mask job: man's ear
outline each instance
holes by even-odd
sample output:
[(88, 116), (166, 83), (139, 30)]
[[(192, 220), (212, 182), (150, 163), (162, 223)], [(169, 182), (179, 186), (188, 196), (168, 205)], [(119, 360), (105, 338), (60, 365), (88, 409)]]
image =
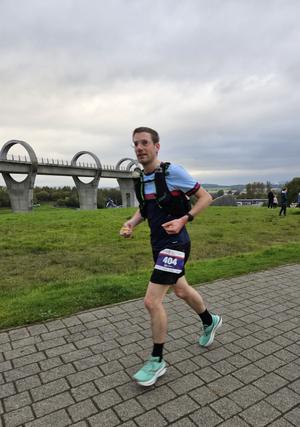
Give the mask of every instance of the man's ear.
[(160, 143), (157, 143), (155, 144), (156, 148), (156, 153), (158, 154), (160, 147)]

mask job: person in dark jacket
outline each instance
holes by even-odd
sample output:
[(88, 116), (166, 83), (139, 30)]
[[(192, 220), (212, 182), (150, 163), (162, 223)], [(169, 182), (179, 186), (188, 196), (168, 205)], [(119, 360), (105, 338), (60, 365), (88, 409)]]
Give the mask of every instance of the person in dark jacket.
[(287, 195), (287, 189), (288, 188), (284, 187), (281, 192), (281, 209), (279, 213), (279, 216), (283, 215), (286, 216), (286, 212), (288, 200)]
[(272, 190), (271, 189), (268, 193), (268, 208), (273, 208), (274, 206), (273, 207), (274, 201), (274, 194)]

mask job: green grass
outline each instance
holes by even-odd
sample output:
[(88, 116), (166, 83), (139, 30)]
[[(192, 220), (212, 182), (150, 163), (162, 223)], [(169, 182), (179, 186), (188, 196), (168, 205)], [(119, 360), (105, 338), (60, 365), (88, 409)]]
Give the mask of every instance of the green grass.
[[(136, 229), (133, 239), (123, 239), (119, 237), (119, 229), (123, 222), (132, 215), (135, 209), (114, 209), (91, 211), (70, 210), (42, 207), (29, 214), (13, 214), (7, 211), (0, 211), (0, 328), (30, 323), (70, 314), (77, 311), (143, 296), (152, 267), (152, 261), (148, 228), (145, 222)], [(249, 272), (300, 261), (300, 231), (299, 227), (300, 211), (295, 209), (289, 209), (287, 217), (278, 217), (278, 210), (248, 207), (235, 208), (227, 207), (211, 207), (188, 226), (192, 241), (192, 251), (187, 270), (187, 276), (191, 284), (199, 284), (221, 278), (227, 278)]]

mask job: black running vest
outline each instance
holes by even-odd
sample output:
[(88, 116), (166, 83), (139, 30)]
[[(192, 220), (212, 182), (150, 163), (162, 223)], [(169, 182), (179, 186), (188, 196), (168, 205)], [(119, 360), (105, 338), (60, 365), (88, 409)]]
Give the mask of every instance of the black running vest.
[[(179, 218), (188, 213), (191, 208), (190, 200), (181, 190), (177, 190), (171, 193), (166, 182), (166, 176), (169, 174), (168, 169), (171, 163), (167, 162), (161, 162), (159, 167), (155, 171), (154, 180), (156, 191), (156, 198), (155, 200), (159, 208), (176, 218)], [(134, 179), (135, 191), (139, 204), (141, 215), (145, 218), (147, 218), (147, 200), (145, 200), (144, 185), (144, 174), (141, 170), (140, 176)]]

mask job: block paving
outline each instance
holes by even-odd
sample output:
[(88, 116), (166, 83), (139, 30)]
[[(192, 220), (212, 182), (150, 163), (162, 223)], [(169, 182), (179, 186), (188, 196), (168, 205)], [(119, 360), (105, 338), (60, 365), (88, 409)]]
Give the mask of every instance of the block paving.
[(219, 427), (268, 426), (279, 427), (300, 426), (300, 265), (287, 265), (270, 270), (206, 284), (198, 288), (208, 304), (209, 310), (222, 314), (223, 324), (210, 348), (202, 348), (197, 344), (202, 325), (197, 315), (173, 294), (168, 294), (165, 303), (169, 318), (169, 330), (165, 350), (165, 359), (168, 365), (167, 373), (153, 386), (144, 388), (131, 381), (132, 376), (148, 356), (152, 346), (149, 319), (141, 299), (78, 313), (69, 317), (12, 329), (0, 331), (0, 427), (41, 427), (48, 426), (105, 427), (124, 426), (129, 427), (164, 426), (185, 427), (194, 426)]

